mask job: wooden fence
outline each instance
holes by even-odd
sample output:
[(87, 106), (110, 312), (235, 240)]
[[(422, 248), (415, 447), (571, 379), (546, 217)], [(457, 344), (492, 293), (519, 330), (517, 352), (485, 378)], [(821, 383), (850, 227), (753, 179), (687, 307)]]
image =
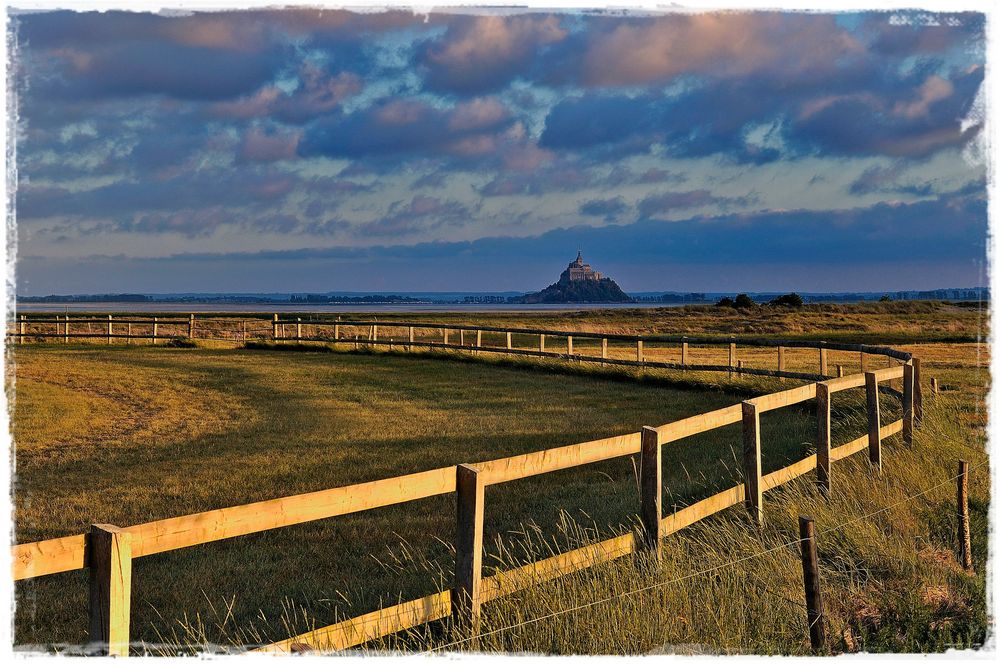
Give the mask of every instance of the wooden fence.
[[(739, 338), (739, 347), (774, 348), (774, 369), (752, 365), (739, 358), (736, 337), (693, 337), (677, 335), (633, 335), (557, 330), (417, 322), (346, 319), (281, 318), (278, 314), (245, 318), (191, 315), (180, 317), (117, 317), (21, 316), (8, 325), (7, 336), (18, 343), (53, 340), (63, 342), (92, 340), (108, 344), (140, 342), (158, 343), (185, 339), (229, 342), (239, 344), (251, 342), (314, 343), (408, 351), (421, 349), (488, 353), (571, 360), (612, 365), (699, 371), (724, 371), (733, 374), (755, 375), (816, 381), (834, 375), (828, 358), (831, 351), (858, 354), (861, 373), (867, 372), (874, 358), (883, 357), (889, 364), (910, 362), (910, 354), (883, 346), (827, 342), (778, 340), (762, 338)], [(788, 371), (785, 361), (788, 349), (814, 350), (816, 371)], [(700, 363), (690, 360), (695, 346), (721, 348), (725, 353), (726, 363)], [(650, 358), (664, 350), (664, 346), (671, 346), (679, 361), (662, 361)], [(487, 334), (501, 340), (501, 344), (491, 344)], [(581, 348), (581, 339), (591, 343), (593, 348)], [(836, 375), (843, 376), (843, 367), (836, 364)], [(555, 340), (563, 350), (554, 350)]]
[[(14, 581), (83, 569), (90, 570), (90, 640), (114, 655), (128, 655), (132, 563), (137, 558), (230, 538), (454, 492), (457, 503), (455, 587), (370, 613), (260, 648), (265, 651), (292, 652), (299, 643), (321, 649), (342, 649), (448, 616), (475, 630), (483, 603), (551, 579), (643, 549), (658, 553), (662, 538), (741, 502), (756, 524), (765, 519), (764, 493), (815, 470), (818, 488), (828, 496), (833, 489), (832, 463), (867, 449), (871, 465), (881, 470), (881, 441), (901, 431), (904, 445), (912, 445), (913, 431), (922, 414), (919, 363), (907, 353), (879, 347), (794, 341), (741, 340), (742, 344), (772, 346), (783, 356), (783, 347), (815, 348), (824, 372), (825, 352), (832, 349), (887, 356), (904, 364), (825, 380), (750, 399), (735, 405), (633, 433), (474, 464), (462, 464), (364, 483), (187, 515), (126, 527), (95, 523), (88, 533), (12, 546)], [(642, 533), (630, 533), (482, 578), (482, 545), (486, 488), (490, 486), (639, 453)], [(662, 445), (739, 422), (743, 432), (743, 482), (665, 516), (661, 504)], [(463, 326), (462, 330), (476, 332), (476, 345), (449, 344), (449, 326), (420, 323), (377, 323), (384, 327), (407, 328), (407, 346), (425, 345), (478, 352), (489, 350), (481, 344), (482, 331), (506, 334), (506, 348), (489, 349), (512, 353), (511, 335), (538, 334), (539, 350), (519, 350), (524, 354), (610, 362), (608, 357), (581, 358), (573, 354), (572, 337), (600, 339), (605, 350), (609, 339), (636, 343), (637, 360), (613, 362), (679, 368), (675, 364), (642, 362), (644, 341), (719, 344), (719, 339), (619, 335)], [(761, 414), (815, 399), (817, 416), (816, 453), (776, 471), (762, 475)], [(831, 448), (831, 394), (861, 387), (867, 392), (867, 432), (848, 443)], [(878, 393), (885, 383), (902, 378), (902, 418), (883, 424)], [(368, 344), (383, 343), (373, 322), (332, 321), (336, 343), (340, 326), (365, 325), (373, 327)], [(544, 350), (545, 337), (566, 336), (569, 352), (561, 355)], [(442, 342), (416, 342), (412, 332), (418, 326), (441, 331)], [(730, 364), (722, 366), (678, 365), (688, 369), (734, 371), (735, 342), (728, 340)], [(800, 374), (743, 367), (742, 372), (799, 378)], [(274, 318), (275, 337), (279, 339), (279, 320)]]

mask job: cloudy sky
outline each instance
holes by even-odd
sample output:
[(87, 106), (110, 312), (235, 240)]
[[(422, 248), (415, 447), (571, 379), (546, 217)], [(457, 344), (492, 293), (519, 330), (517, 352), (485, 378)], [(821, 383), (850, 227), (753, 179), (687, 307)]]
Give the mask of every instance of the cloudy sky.
[(18, 111), (17, 270), (18, 293), (533, 290), (551, 283), (577, 250), (628, 290), (873, 290), (985, 285), (986, 171), (982, 146), (984, 22), (980, 14), (871, 13), (863, 14), (745, 13), (622, 15), (574, 13), (355, 13), (327, 10), (281, 10), (174, 15), (54, 12), (16, 15), (14, 69)]

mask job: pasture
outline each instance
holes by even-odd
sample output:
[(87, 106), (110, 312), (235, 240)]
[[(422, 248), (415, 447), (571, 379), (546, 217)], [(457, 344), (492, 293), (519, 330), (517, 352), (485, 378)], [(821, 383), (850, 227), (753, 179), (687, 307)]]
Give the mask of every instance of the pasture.
[[(785, 387), (773, 379), (660, 371), (566, 366), (555, 361), (441, 358), (446, 353), (335, 353), (28, 344), (12, 353), (17, 389), (12, 411), (17, 465), (15, 496), (17, 542), (84, 532), (91, 523), (128, 524), (382, 478), (462, 462), (474, 462), (625, 433), (735, 403), (746, 396)], [(136, 562), (133, 598), (133, 639), (156, 642), (161, 640), (231, 642), (234, 625), (273, 640), (450, 585), (455, 501), (441, 497), (181, 550)], [(486, 522), (486, 566), (504, 567), (528, 549), (562, 546), (628, 527), (638, 505), (636, 467), (628, 457), (491, 489)], [(953, 406), (933, 409), (937, 429), (965, 437), (970, 459), (982, 456), (983, 397), (988, 382), (984, 345), (952, 343), (904, 346), (924, 360), (925, 371), (956, 389), (944, 394)], [(85, 641), (86, 626), (86, 573), (79, 572), (18, 583), (15, 635), (18, 644)], [(740, 429), (736, 426), (673, 443), (664, 453), (665, 510), (689, 503), (739, 479)], [(765, 473), (812, 453), (816, 418), (808, 407), (762, 417)], [(846, 396), (834, 404), (844, 424), (834, 430), (835, 443), (854, 438), (863, 427), (856, 400)], [(619, 652), (613, 641), (583, 650), (562, 631), (553, 652)], [(925, 447), (920, 463), (942, 465), (956, 443), (940, 441), (940, 456)], [(854, 461), (843, 489), (873, 481)], [(538, 641), (504, 640), (495, 647), (539, 649)], [(888, 477), (885, 498), (909, 489)], [(973, 492), (981, 500), (989, 493), (981, 471)], [(775, 651), (788, 651), (787, 636), (773, 638)], [(534, 595), (526, 593), (516, 611), (526, 611)], [(424, 647), (412, 637), (396, 646)], [(889, 442), (888, 458), (903, 452)], [(726, 556), (717, 546), (708, 556)], [(914, 528), (931, 527), (917, 519)]]

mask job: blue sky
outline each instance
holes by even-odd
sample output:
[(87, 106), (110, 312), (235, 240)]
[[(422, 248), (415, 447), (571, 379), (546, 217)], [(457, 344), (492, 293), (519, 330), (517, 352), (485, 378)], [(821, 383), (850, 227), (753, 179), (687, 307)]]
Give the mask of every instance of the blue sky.
[(872, 290), (984, 285), (986, 277), (986, 170), (982, 137), (985, 41), (982, 15), (909, 13), (819, 14), (768, 12), (635, 15), (530, 12), (433, 13), (276, 10), (175, 15), (54, 12), (16, 15), (18, 292), (22, 294), (202, 291), (536, 290), (552, 282), (577, 251), (629, 291)]

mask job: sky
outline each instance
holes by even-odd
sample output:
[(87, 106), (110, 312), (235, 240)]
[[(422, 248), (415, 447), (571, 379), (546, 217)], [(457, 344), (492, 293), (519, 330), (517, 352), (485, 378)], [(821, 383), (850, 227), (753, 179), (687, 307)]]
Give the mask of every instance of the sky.
[(551, 284), (577, 252), (628, 291), (874, 291), (986, 285), (987, 199), (984, 90), (985, 32), (982, 14), (745, 12), (680, 14), (486, 11), (430, 13), (288, 9), (187, 14), (42, 12), (14, 14), (12, 69), (17, 117), (16, 278), (19, 295), (145, 292), (528, 291)]

